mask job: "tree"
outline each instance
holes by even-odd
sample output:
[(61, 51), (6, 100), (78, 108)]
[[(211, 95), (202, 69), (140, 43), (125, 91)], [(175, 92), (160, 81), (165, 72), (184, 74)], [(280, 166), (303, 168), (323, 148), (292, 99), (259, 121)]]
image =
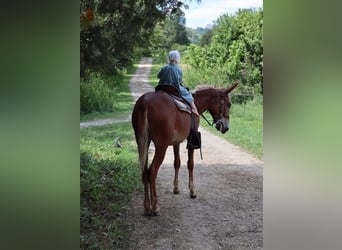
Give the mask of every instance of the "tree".
[(242, 85), (239, 89), (244, 89), (245, 91), (262, 92), (263, 74), (262, 76), (263, 66), (263, 10), (254, 11), (254, 10), (245, 9), (239, 11), (234, 15), (224, 14), (218, 19), (210, 33), (202, 37), (201, 46), (195, 45), (190, 46), (188, 55), (189, 63), (191, 66), (204, 72), (218, 76), (216, 79), (226, 79), (231, 82), (236, 81), (241, 81)]
[(190, 41), (187, 34), (185, 25), (186, 25), (185, 13), (180, 9), (178, 9), (176, 15), (173, 16), (174, 20), (174, 24), (176, 28), (176, 34), (175, 43), (177, 43), (183, 45), (189, 45), (190, 43)]
[(109, 0), (81, 0), (80, 6), (81, 10), (80, 53), (80, 57), (81, 77), (85, 77), (88, 71), (99, 71), (109, 74), (115, 73), (116, 70), (131, 65), (137, 52), (137, 48), (147, 46), (150, 37), (154, 30), (156, 24), (161, 21), (166, 17), (182, 7), (185, 3), (175, 0), (123, 0), (119, 1)]
[(205, 33), (202, 36), (200, 42), (199, 40), (199, 45), (202, 46), (204, 46), (210, 44), (212, 36), (213, 36), (213, 28), (209, 28), (211, 29), (207, 29)]
[(185, 15), (183, 11), (179, 9), (178, 10), (173, 12), (173, 13), (166, 16), (165, 21), (159, 23), (163, 33), (165, 49), (169, 49), (171, 48), (173, 44), (177, 43), (183, 45), (189, 45), (190, 43), (189, 39), (188, 38), (185, 26), (186, 22), (185, 19)]
[(210, 32), (203, 36), (199, 45), (193, 45), (189, 46), (187, 57), (189, 65), (201, 75), (200, 79), (206, 80), (207, 79), (214, 80), (216, 84), (223, 84), (228, 80), (229, 82), (240, 81), (241, 83), (239, 89), (247, 92), (262, 93), (263, 81), (263, 9), (257, 11), (248, 9), (240, 10), (234, 15), (224, 14), (218, 18)]

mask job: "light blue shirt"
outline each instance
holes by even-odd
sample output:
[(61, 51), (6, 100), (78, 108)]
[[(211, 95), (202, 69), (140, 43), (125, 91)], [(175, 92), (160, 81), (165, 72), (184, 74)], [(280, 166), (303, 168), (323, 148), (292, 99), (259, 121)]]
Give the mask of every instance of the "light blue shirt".
[(169, 64), (162, 67), (157, 76), (160, 80), (159, 81), (159, 85), (169, 85), (173, 86), (177, 88), (180, 94), (185, 100), (189, 102), (193, 102), (194, 100), (191, 93), (182, 85), (182, 71), (180, 67), (176, 64)]

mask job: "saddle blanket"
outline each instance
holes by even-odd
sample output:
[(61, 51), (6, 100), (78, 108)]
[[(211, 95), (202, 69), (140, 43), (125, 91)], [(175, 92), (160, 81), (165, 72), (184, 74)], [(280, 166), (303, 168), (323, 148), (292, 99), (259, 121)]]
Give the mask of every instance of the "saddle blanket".
[(172, 98), (177, 107), (180, 111), (183, 111), (188, 113), (191, 114), (191, 109), (190, 105), (186, 103), (180, 98), (176, 96), (172, 95), (170, 95)]

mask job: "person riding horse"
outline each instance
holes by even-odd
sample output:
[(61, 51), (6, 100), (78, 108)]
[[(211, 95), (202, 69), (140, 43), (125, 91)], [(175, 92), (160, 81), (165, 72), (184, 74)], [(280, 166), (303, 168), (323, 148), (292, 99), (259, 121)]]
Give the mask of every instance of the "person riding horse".
[(170, 85), (176, 88), (181, 96), (191, 105), (192, 111), (195, 115), (199, 116), (199, 114), (196, 106), (194, 102), (194, 99), (190, 91), (182, 85), (182, 70), (179, 66), (180, 60), (180, 54), (177, 50), (173, 50), (168, 53), (169, 63), (170, 64), (164, 65), (156, 76), (160, 79), (158, 85)]

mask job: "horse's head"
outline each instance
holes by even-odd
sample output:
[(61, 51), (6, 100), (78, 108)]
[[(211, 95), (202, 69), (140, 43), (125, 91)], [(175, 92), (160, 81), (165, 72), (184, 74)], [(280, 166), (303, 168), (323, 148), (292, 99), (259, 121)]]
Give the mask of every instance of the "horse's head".
[(212, 116), (213, 120), (213, 124), (215, 124), (216, 129), (222, 133), (226, 133), (229, 129), (229, 115), (231, 103), (228, 94), (229, 93), (239, 84), (235, 82), (235, 84), (227, 88), (228, 89), (217, 90), (216, 98), (213, 99), (208, 109), (209, 112)]

